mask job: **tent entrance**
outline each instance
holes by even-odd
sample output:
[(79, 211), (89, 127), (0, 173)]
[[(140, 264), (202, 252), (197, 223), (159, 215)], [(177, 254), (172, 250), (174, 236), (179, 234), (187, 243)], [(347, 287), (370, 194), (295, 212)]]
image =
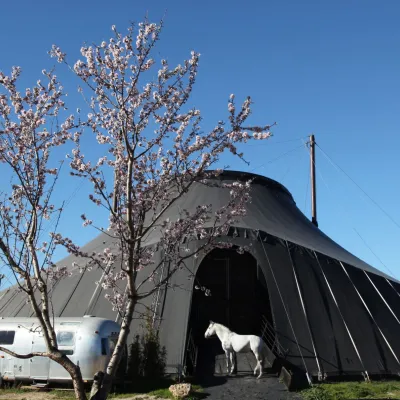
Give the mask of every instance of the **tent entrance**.
[[(232, 249), (215, 249), (208, 254), (201, 264), (196, 275), (195, 285), (201, 288), (193, 290), (191, 316), (189, 324), (189, 352), (191, 352), (191, 359), (196, 363), (196, 373), (202, 374), (215, 373), (226, 373), (226, 365), (222, 348), (218, 338), (205, 339), (204, 334), (211, 320), (225, 325), (238, 334), (250, 334), (261, 335), (262, 323), (263, 319), (271, 320), (271, 315), (268, 292), (264, 275), (257, 263), (256, 259), (249, 253), (240, 254)], [(251, 372), (255, 365), (254, 356), (251, 354), (247, 356), (240, 355), (241, 363), (238, 356), (238, 372)], [(192, 359), (195, 348), (196, 360)], [(190, 370), (190, 361), (187, 366)]]

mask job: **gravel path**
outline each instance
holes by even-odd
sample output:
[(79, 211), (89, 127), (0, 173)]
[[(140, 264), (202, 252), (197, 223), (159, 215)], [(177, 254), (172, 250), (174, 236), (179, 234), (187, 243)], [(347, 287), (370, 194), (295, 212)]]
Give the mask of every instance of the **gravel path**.
[(216, 376), (207, 381), (201, 383), (204, 388), (204, 398), (212, 400), (226, 399), (233, 400), (262, 400), (301, 400), (301, 398), (298, 394), (290, 392), (287, 390), (284, 384), (280, 383), (278, 378), (274, 375), (273, 376), (265, 374), (262, 378), (258, 380), (254, 377), (249, 375), (240, 375), (233, 377)]
[(197, 370), (197, 378), (198, 382), (204, 389), (204, 398), (212, 400), (226, 399), (233, 400), (298, 400), (302, 399), (298, 394), (288, 391), (285, 385), (280, 383), (276, 374), (271, 374), (266, 367), (262, 378), (256, 379), (252, 373), (255, 367), (255, 360), (253, 354), (238, 353), (236, 361), (238, 375), (227, 377), (225, 355), (221, 354), (220, 343), (216, 341), (214, 343), (207, 342), (208, 347), (203, 348), (199, 356)]

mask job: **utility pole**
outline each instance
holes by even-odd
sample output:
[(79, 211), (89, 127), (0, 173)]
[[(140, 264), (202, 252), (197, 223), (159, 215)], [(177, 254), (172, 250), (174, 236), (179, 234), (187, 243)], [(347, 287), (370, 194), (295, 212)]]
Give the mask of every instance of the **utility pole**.
[(317, 228), (318, 226), (317, 218), (316, 195), (316, 188), (315, 165), (315, 138), (313, 134), (309, 136), (310, 140), (310, 158), (311, 180), (311, 206), (312, 218), (312, 222)]

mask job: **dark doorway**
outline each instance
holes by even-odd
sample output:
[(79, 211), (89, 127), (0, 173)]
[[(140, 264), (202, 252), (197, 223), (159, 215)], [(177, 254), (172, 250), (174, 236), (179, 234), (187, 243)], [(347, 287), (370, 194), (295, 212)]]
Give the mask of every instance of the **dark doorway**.
[[(261, 335), (263, 317), (271, 321), (271, 311), (266, 283), (264, 275), (253, 256), (249, 253), (239, 254), (235, 249), (215, 249), (207, 255), (201, 264), (196, 275), (195, 285), (210, 291), (210, 296), (206, 291), (199, 289), (193, 291), (191, 314), (189, 330), (189, 350), (192, 361), (196, 362), (196, 374), (214, 374), (218, 369), (225, 373), (226, 369), (222, 347), (218, 338), (205, 339), (204, 334), (211, 320), (225, 325), (238, 334), (250, 334)], [(238, 367), (250, 372), (253, 366), (240, 366), (238, 360)], [(197, 358), (193, 357), (194, 353), (198, 354)], [(190, 369), (191, 362), (186, 363)]]

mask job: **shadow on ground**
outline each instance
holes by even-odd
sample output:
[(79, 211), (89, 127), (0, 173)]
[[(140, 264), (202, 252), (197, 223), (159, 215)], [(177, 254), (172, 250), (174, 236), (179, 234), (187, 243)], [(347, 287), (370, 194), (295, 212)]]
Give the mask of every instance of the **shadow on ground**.
[(222, 399), (241, 400), (249, 399), (259, 400), (263, 399), (274, 400), (299, 400), (302, 398), (296, 393), (289, 392), (283, 383), (279, 382), (278, 378), (275, 374), (271, 374), (267, 371), (260, 379), (256, 379), (252, 374), (246, 373), (240, 373), (233, 376), (211, 375), (196, 379), (195, 383), (200, 384), (203, 388), (203, 397), (212, 400)]

